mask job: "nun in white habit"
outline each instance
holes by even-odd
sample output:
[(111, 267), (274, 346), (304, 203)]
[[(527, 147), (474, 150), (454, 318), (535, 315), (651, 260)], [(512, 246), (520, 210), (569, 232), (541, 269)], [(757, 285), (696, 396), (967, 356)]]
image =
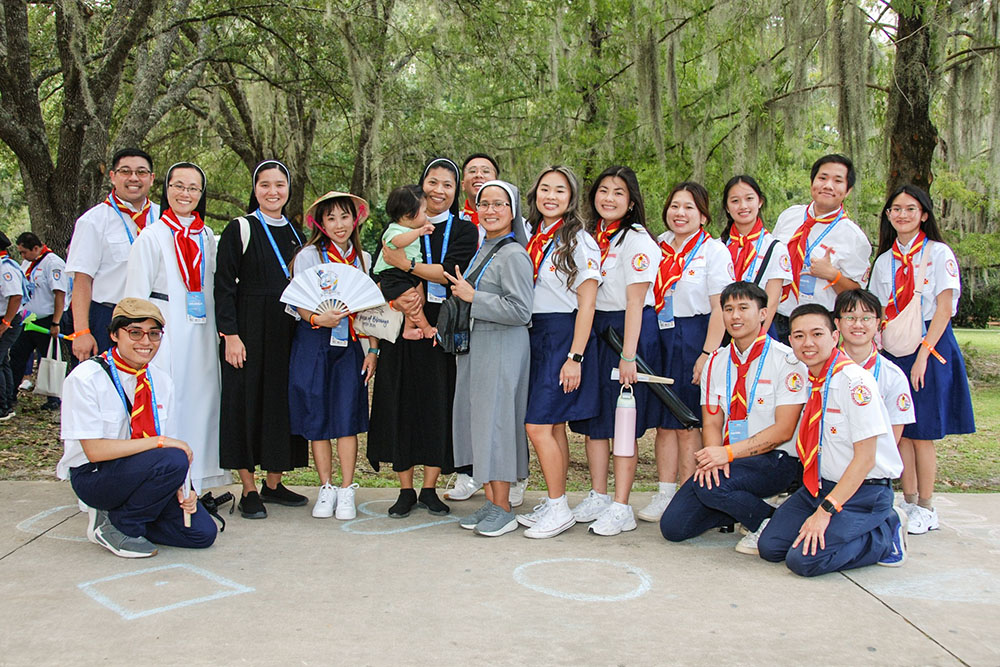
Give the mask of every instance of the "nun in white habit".
[(497, 536), (515, 530), (517, 523), (509, 501), (510, 484), (527, 477), (529, 457), (524, 424), (528, 392), (530, 350), (528, 328), (531, 318), (533, 295), (533, 265), (524, 247), (526, 242), (517, 187), (495, 179), (484, 184), (476, 197), (478, 216), (486, 235), (464, 278), (455, 266), (454, 275), (446, 273), (456, 297), (471, 303), (472, 326), (468, 354), (457, 356), (457, 372), (453, 424), (455, 466), (472, 464), (475, 479), (484, 481), (487, 503), (473, 514), (460, 521), (461, 526), (487, 536)]

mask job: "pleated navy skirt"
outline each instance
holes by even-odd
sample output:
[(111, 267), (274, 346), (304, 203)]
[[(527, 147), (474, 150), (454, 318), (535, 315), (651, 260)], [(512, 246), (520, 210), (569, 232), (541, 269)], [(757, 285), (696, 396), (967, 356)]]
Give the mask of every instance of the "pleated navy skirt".
[[(671, 389), (696, 416), (701, 416), (700, 397), (700, 386), (691, 382), (694, 365), (702, 352), (710, 317), (709, 314), (675, 318), (675, 326), (669, 329), (659, 330), (663, 375), (674, 380)], [(684, 429), (684, 425), (679, 422), (669, 410), (663, 409), (659, 427), (669, 429)]]
[(576, 311), (569, 313), (541, 313), (532, 315), (532, 325), (530, 329), (530, 355), (529, 389), (526, 418), (527, 424), (553, 424), (593, 418), (599, 411), (597, 341), (592, 329), (584, 351), (584, 359), (581, 365), (581, 382), (579, 388), (567, 394), (559, 383), (560, 371), (565, 363), (573, 341), (576, 316)]
[(288, 391), (291, 429), (293, 433), (309, 440), (323, 440), (355, 435), (366, 432), (369, 426), (368, 407), (368, 391), (361, 373), (364, 352), (360, 341), (350, 341), (346, 347), (330, 346), (330, 328), (312, 329), (306, 322), (300, 321), (296, 327), (291, 348)]
[[(916, 423), (904, 425), (902, 437), (921, 440), (936, 440), (950, 434), (968, 434), (976, 432), (967, 374), (962, 354), (949, 323), (935, 347), (936, 351), (948, 362), (943, 365), (933, 354), (928, 358), (924, 379), (924, 387), (918, 391), (911, 387)], [(908, 378), (918, 352), (902, 357), (896, 357), (883, 350), (885, 356), (897, 364)]]
[[(625, 311), (595, 311), (593, 330), (597, 337), (597, 361), (598, 413), (590, 419), (570, 422), (570, 429), (595, 439), (606, 439), (614, 437), (614, 421), (616, 405), (621, 388), (619, 381), (611, 379), (611, 370), (619, 367), (620, 354), (611, 348), (599, 335), (610, 325), (623, 339)], [(633, 386), (636, 403), (636, 438), (641, 437), (647, 429), (656, 427), (661, 418), (662, 404), (642, 381)], [(654, 371), (661, 367), (660, 348), (657, 332), (656, 313), (654, 308), (646, 307), (643, 311), (637, 353)]]

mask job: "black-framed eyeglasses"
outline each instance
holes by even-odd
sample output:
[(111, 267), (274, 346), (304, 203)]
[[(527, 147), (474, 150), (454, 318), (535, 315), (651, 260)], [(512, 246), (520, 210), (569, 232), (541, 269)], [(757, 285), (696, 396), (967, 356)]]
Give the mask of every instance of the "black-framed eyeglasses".
[(130, 327), (125, 327), (124, 329), (132, 341), (138, 342), (142, 340), (144, 336), (148, 336), (149, 340), (155, 343), (161, 341), (164, 332), (160, 329), (145, 330), (140, 328)]

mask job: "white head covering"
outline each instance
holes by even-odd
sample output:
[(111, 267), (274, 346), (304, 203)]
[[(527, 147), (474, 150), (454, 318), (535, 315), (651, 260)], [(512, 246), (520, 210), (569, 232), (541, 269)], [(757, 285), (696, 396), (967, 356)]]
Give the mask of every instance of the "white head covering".
[(483, 184), (476, 195), (476, 203), (478, 204), (483, 191), (488, 187), (494, 186), (499, 187), (506, 191), (510, 200), (512, 212), (512, 221), (511, 226), (516, 241), (523, 246), (526, 246), (528, 241), (522, 216), (522, 208), (518, 188), (514, 185), (508, 182), (500, 180), (490, 180)]

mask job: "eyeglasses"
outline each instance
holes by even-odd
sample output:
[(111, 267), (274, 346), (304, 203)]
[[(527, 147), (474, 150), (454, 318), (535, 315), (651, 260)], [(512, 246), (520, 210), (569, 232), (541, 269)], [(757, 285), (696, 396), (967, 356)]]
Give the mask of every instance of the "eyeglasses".
[(149, 331), (139, 328), (125, 327), (124, 329), (132, 341), (138, 342), (142, 340), (144, 336), (148, 336), (149, 340), (154, 343), (158, 342), (162, 339), (163, 331), (159, 329), (154, 329)]
[(850, 315), (846, 315), (841, 317), (842, 320), (849, 325), (852, 325), (859, 321), (865, 324), (870, 324), (877, 319), (874, 315), (854, 316)]
[(898, 216), (904, 213), (908, 215), (915, 215), (920, 213), (921, 211), (920, 207), (914, 206), (902, 207), (894, 206), (888, 209), (889, 215), (894, 216)]
[(123, 167), (113, 170), (115, 173), (125, 178), (130, 178), (134, 175), (140, 178), (144, 178), (150, 176), (152, 172), (150, 170), (142, 168), (134, 170), (126, 167)]
[(176, 183), (172, 183), (167, 186), (173, 190), (177, 193), (181, 193), (185, 192), (192, 195), (196, 195), (202, 193), (202, 188), (195, 186), (186, 186)]
[(477, 210), (482, 211), (487, 211), (491, 208), (497, 210), (501, 210), (505, 207), (509, 207), (512, 205), (508, 202), (478, 202), (476, 205)]

